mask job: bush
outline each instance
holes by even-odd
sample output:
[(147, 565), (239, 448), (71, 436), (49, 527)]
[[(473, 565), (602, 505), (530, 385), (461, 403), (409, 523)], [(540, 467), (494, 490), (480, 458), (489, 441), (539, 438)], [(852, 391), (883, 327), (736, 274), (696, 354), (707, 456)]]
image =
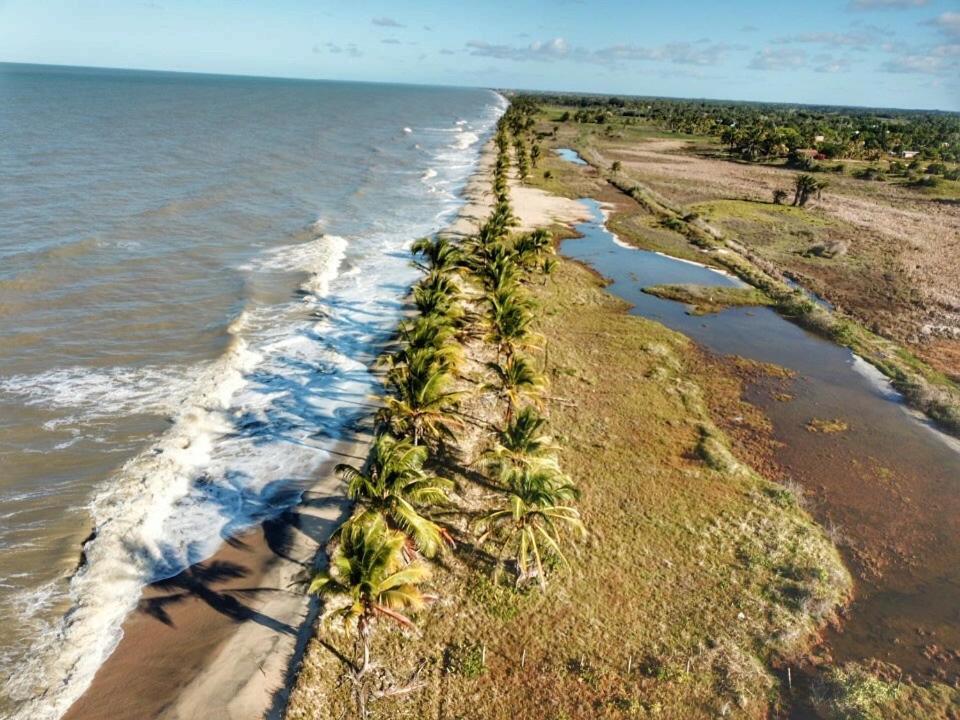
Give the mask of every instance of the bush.
[(553, 176), (551, 171), (549, 170), (545, 170), (543, 174), (544, 179), (551, 179)]
[(932, 163), (927, 166), (925, 173), (929, 175), (943, 175), (946, 171), (946, 167), (943, 163), (935, 162), (937, 163)]
[(913, 187), (926, 188), (934, 188), (938, 186), (940, 182), (939, 178), (933, 175), (926, 175), (928, 176), (916, 177), (908, 182), (909, 185)]
[(860, 169), (853, 172), (853, 177), (863, 180), (874, 181), (882, 181), (886, 179), (885, 174), (879, 169), (873, 166)]

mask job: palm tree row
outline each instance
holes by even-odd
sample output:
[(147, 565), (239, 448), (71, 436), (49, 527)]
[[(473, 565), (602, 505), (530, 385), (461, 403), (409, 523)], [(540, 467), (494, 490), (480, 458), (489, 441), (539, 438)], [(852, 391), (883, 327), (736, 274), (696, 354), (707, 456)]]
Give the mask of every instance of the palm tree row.
[[(497, 502), (475, 525), (477, 544), (497, 547), (496, 577), (512, 565), (517, 586), (533, 578), (545, 589), (548, 568), (568, 563), (561, 549), (571, 532), (585, 532), (576, 507), (577, 489), (562, 472), (538, 404), (546, 383), (528, 352), (538, 345), (532, 329), (535, 304), (526, 286), (553, 268), (553, 246), (547, 230), (519, 233), (509, 200), (510, 149), (515, 149), (520, 163), (522, 136), (533, 124), (528, 108), (511, 106), (500, 120), (495, 137), (497, 153), (492, 182), (494, 207), (475, 235), (458, 244), (446, 237), (424, 238), (413, 243), (414, 263), (424, 274), (411, 293), (417, 315), (400, 323), (397, 348), (383, 358), (386, 388), (371, 452), (364, 466), (338, 465), (337, 471), (347, 484), (347, 494), (357, 505), (352, 516), (335, 535), (327, 569), (315, 574), (309, 590), (326, 598), (326, 618), (337, 618), (356, 630), (355, 681), (370, 669), (370, 641), (376, 621), (383, 620), (410, 627), (409, 612), (421, 609), (431, 598), (419, 588), (430, 578), (429, 560), (454, 545), (452, 536), (432, 519), (432, 510), (448, 504), (453, 483), (426, 470), (431, 451), (448, 450), (463, 424), (458, 406), (467, 394), (492, 393), (504, 407), (503, 419), (479, 462), (501, 490)], [(480, 337), (497, 357), (483, 367), (488, 376), (469, 393), (461, 390), (465, 342)], [(365, 704), (358, 695), (358, 706), (364, 716)]]

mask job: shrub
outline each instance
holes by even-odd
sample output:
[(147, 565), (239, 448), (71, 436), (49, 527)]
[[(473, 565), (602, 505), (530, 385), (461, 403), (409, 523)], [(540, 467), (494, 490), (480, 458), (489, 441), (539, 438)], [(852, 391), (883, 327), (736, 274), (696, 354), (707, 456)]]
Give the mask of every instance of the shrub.
[(926, 174), (931, 175), (943, 175), (946, 171), (946, 166), (942, 163), (936, 162), (928, 165), (925, 171)]
[(872, 181), (881, 181), (886, 179), (884, 174), (880, 169), (871, 166), (858, 170), (853, 173), (853, 176), (858, 179)]

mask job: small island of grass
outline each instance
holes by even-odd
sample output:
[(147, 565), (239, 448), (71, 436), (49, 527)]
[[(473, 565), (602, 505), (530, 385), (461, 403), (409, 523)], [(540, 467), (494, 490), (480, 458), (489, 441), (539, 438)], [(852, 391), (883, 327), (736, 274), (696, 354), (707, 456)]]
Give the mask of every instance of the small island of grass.
[(692, 284), (662, 284), (643, 288), (643, 292), (660, 298), (684, 303), (688, 305), (692, 314), (699, 315), (714, 313), (735, 306), (769, 306), (775, 304), (768, 296), (758, 289), (751, 287), (712, 286)]

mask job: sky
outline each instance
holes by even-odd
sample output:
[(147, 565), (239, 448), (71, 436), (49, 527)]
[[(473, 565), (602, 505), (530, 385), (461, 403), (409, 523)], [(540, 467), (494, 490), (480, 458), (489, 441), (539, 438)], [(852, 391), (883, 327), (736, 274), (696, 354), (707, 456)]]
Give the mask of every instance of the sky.
[(960, 111), (960, 0), (810, 0), (803, 2), (676, 0), (587, 0), (450, 2), (441, 0), (412, 2), (279, 0), (0, 0), (0, 61), (347, 80), (418, 83), (623, 94), (935, 109)]

